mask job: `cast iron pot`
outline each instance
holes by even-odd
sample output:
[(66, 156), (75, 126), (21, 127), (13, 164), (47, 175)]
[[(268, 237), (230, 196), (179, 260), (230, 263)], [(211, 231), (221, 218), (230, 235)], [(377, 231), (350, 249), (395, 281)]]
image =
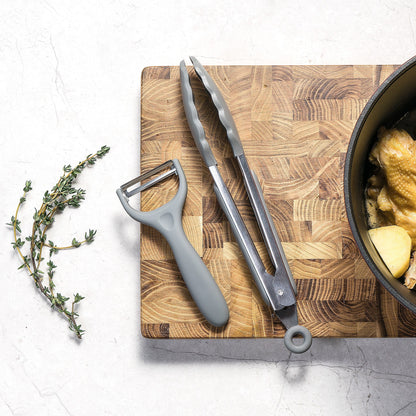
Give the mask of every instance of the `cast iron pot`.
[(416, 55), (397, 69), (384, 81), (367, 103), (356, 124), (349, 145), (346, 157), (344, 176), (344, 193), (347, 216), (354, 238), (363, 257), (376, 277), (395, 298), (414, 313), (416, 313), (416, 291), (407, 289), (401, 282), (393, 277), (383, 262), (369, 239), (364, 200), (364, 194), (369, 165), (368, 159), (369, 153), (375, 141), (378, 128), (383, 125), (389, 127), (408, 111), (416, 108)]

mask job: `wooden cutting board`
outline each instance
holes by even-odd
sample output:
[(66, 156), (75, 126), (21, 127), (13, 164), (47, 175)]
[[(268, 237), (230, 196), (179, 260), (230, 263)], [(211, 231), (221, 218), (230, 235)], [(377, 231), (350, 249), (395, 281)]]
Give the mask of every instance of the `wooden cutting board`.
[[(250, 165), (260, 179), (265, 197), (298, 287), (297, 301), (300, 324), (308, 327), (314, 337), (399, 337), (416, 335), (416, 316), (402, 306), (378, 283), (361, 256), (351, 234), (345, 213), (343, 195), (343, 168), (346, 151), (355, 122), (372, 93), (396, 66), (345, 66), (212, 66), (206, 68), (223, 93), (233, 115)], [(141, 118), (141, 173), (145, 172), (169, 159), (176, 158), (181, 161), (188, 181), (188, 195), (183, 214), (185, 232), (220, 286), (230, 308), (230, 321), (223, 329), (215, 328), (206, 323), (191, 299), (181, 278), (169, 247), (161, 235), (147, 226), (141, 226), (141, 328), (143, 336), (153, 338), (227, 338), (282, 337), (285, 331), (278, 319), (273, 317), (261, 299), (224, 215), (219, 207), (212, 189), (212, 180), (200, 157), (189, 130), (182, 105), (178, 67), (148, 67), (142, 72)], [(193, 71), (191, 75), (197, 107), (209, 141), (219, 164), (219, 168), (238, 206), (263, 259), (268, 259), (249, 205), (238, 168), (214, 107)], [(142, 210), (150, 210), (169, 200), (176, 191), (177, 184), (172, 179), (141, 195)]]

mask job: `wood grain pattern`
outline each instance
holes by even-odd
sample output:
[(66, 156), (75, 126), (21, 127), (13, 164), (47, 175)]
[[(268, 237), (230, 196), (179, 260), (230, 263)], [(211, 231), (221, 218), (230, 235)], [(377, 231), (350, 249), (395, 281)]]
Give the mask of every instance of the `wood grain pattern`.
[[(298, 307), (300, 323), (308, 327), (314, 337), (391, 337), (416, 335), (416, 317), (401, 305), (377, 282), (358, 251), (347, 223), (343, 198), (343, 170), (346, 150), (355, 122), (372, 93), (396, 67), (392, 66), (249, 66), (207, 67), (208, 71), (221, 89), (233, 115), (250, 165), (258, 175), (269, 208), (289, 261), (298, 289)], [(178, 67), (151, 67), (144, 70), (142, 76), (141, 119), (141, 172), (146, 171), (171, 158), (178, 158), (182, 163), (188, 182), (188, 195), (184, 210), (183, 222), (186, 233), (218, 283), (230, 309), (230, 320), (226, 327), (218, 329), (207, 324), (192, 301), (181, 278), (169, 247), (159, 233), (142, 225), (141, 244), (141, 327), (143, 335), (150, 338), (193, 338), (282, 337), (285, 331), (278, 319), (272, 317), (268, 308), (261, 299), (223, 213), (219, 207), (212, 189), (212, 180), (195, 146), (187, 124), (181, 101)], [(224, 178), (239, 208), (262, 258), (271, 267), (243, 187), (242, 180), (214, 106), (193, 72), (191, 78), (200, 117)], [(150, 210), (170, 199), (175, 192), (177, 184), (172, 180), (141, 194), (142, 209)]]

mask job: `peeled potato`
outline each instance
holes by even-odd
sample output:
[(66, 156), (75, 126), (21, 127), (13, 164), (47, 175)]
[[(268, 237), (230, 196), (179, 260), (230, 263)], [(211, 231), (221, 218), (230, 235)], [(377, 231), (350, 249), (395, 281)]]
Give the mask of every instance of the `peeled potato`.
[(372, 241), (380, 256), (394, 277), (399, 278), (405, 273), (409, 266), (412, 242), (410, 237), (404, 228), (394, 225), (371, 229), (368, 232)]

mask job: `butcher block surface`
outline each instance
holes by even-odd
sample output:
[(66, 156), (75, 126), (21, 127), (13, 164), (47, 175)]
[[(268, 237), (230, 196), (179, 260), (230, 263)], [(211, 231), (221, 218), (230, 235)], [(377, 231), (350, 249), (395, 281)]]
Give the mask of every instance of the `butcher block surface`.
[[(378, 283), (361, 256), (352, 236), (345, 213), (343, 194), (343, 167), (349, 140), (356, 121), (367, 101), (378, 86), (397, 67), (388, 65), (366, 66), (344, 65), (335, 66), (206, 66), (207, 70), (221, 90), (233, 116), (250, 166), (259, 177), (266, 201), (282, 243), (298, 288), (297, 303), (300, 324), (308, 327), (314, 337), (403, 337), (416, 335), (416, 316), (400, 304)], [(141, 107), (141, 174), (172, 158), (180, 159), (188, 182), (188, 194), (183, 213), (183, 223), (186, 234), (219, 285), (230, 309), (229, 323), (224, 328), (215, 328), (207, 323), (193, 302), (181, 278), (171, 251), (163, 237), (148, 226), (141, 226), (140, 264), (141, 286), (141, 328), (143, 336), (151, 338), (228, 338), (283, 337), (286, 330), (261, 299), (226, 219), (215, 198), (208, 169), (204, 165), (190, 133), (182, 104), (178, 67), (147, 67), (142, 74)], [(222, 175), (234, 198), (268, 270), (272, 271), (246, 195), (240, 173), (223, 129), (208, 96), (192, 69), (191, 77), (197, 107)], [(141, 210), (151, 210), (168, 201), (177, 189), (176, 180), (172, 178), (141, 194)]]

